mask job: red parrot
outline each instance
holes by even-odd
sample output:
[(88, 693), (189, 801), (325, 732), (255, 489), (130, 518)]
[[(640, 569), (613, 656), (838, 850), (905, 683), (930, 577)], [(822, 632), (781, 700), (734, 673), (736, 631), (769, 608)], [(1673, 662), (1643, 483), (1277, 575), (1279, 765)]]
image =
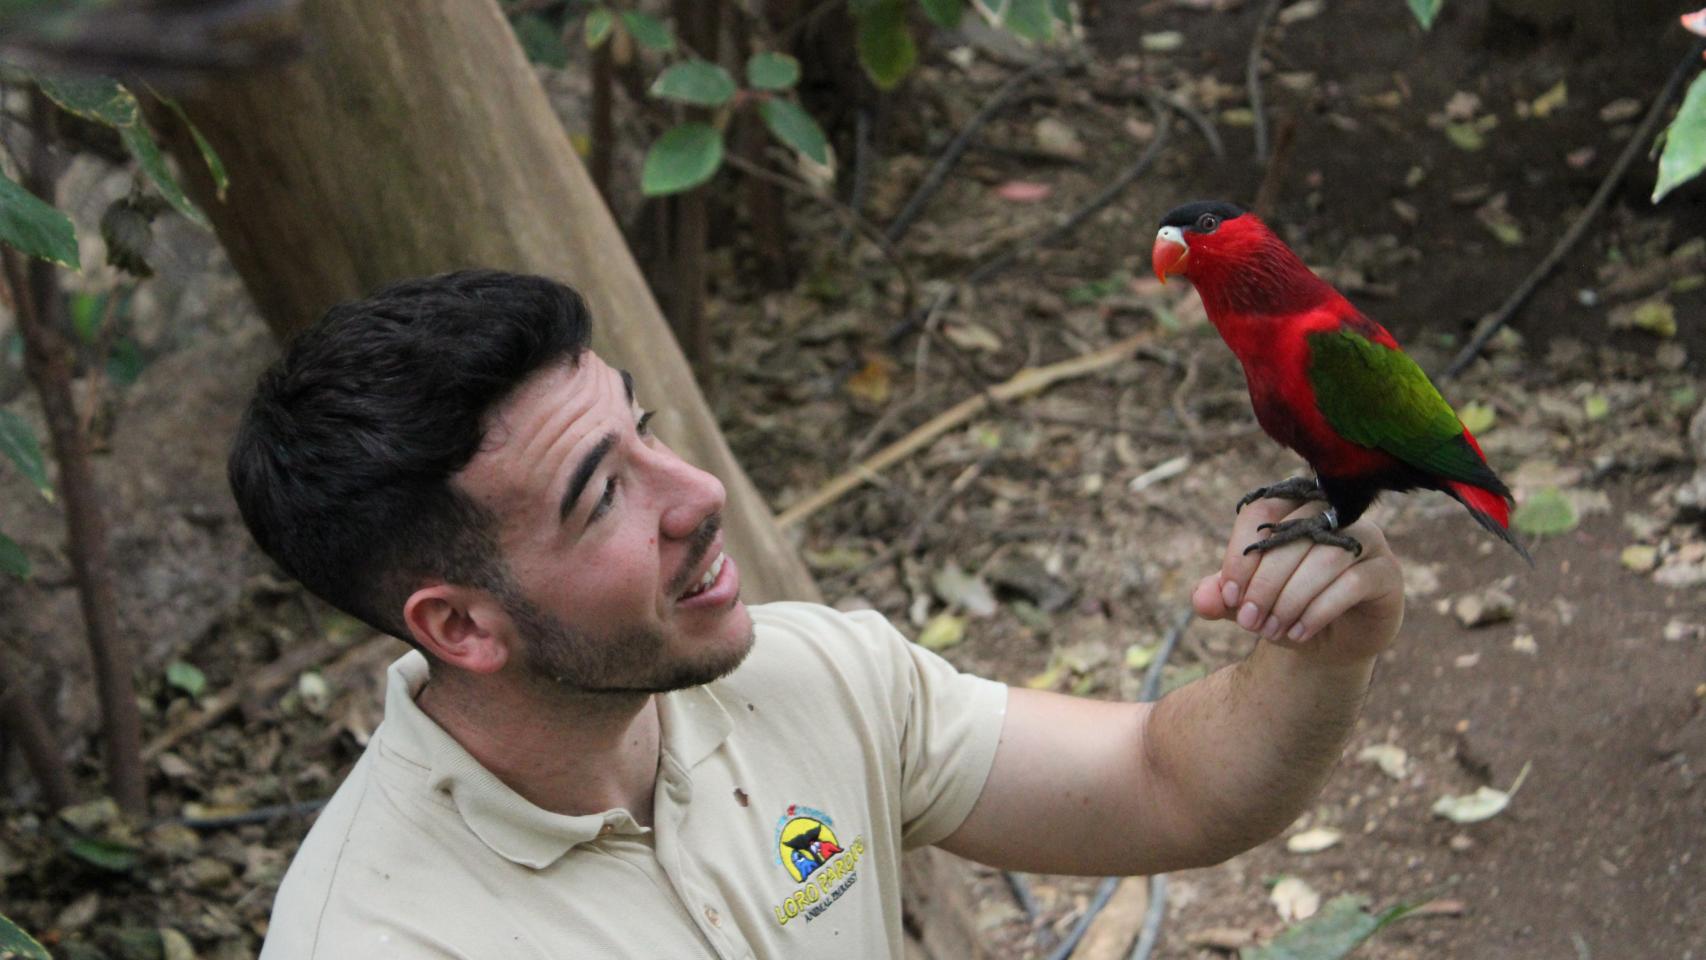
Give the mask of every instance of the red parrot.
[(1361, 543), (1339, 531), (1357, 520), (1382, 491), (1440, 490), (1463, 504), (1478, 523), (1506, 542), (1532, 565), (1532, 560), (1508, 529), (1512, 494), (1487, 463), (1477, 441), (1422, 370), (1382, 326), (1365, 315), (1316, 274), (1254, 214), (1231, 202), (1195, 202), (1176, 208), (1164, 217), (1151, 256), (1158, 279), (1181, 274), (1195, 286), (1215, 327), (1242, 364), (1256, 418), (1268, 435), (1302, 455), (1317, 478), (1294, 478), (1247, 493), (1237, 507), (1265, 497), (1327, 501), (1329, 509), (1319, 516), (1263, 526), (1269, 536), (1247, 547), (1246, 554), (1302, 539), (1361, 552)]

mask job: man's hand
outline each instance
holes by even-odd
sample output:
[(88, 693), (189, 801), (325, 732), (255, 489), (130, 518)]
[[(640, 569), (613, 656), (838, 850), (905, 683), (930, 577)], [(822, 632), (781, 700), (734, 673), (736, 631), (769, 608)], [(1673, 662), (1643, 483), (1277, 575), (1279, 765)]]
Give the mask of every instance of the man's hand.
[(1344, 530), (1364, 545), (1360, 556), (1337, 546), (1298, 541), (1266, 551), (1246, 555), (1243, 548), (1262, 537), (1257, 526), (1322, 513), (1324, 505), (1312, 502), (1297, 509), (1291, 501), (1262, 498), (1239, 512), (1219, 571), (1201, 579), (1192, 595), (1195, 611), (1205, 619), (1230, 619), (1273, 644), (1296, 650), (1306, 661), (1323, 664), (1368, 662), (1393, 642), (1403, 619), (1403, 588), (1400, 568), (1379, 528), (1364, 518)]

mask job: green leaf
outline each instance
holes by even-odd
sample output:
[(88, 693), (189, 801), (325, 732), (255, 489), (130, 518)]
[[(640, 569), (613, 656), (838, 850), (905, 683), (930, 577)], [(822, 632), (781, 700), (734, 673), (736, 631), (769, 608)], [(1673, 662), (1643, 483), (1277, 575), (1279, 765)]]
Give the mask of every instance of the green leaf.
[(824, 133), (814, 119), (796, 104), (789, 100), (771, 99), (760, 105), (760, 114), (767, 127), (778, 140), (808, 157), (820, 165), (828, 166), (829, 160), (827, 140)]
[(31, 428), (21, 417), (9, 410), (0, 407), (0, 449), (23, 473), (50, 503), (54, 499), (53, 490), (47, 475), (42, 450)]
[(115, 841), (96, 838), (79, 837), (68, 840), (66, 848), (71, 855), (92, 865), (111, 872), (120, 873), (129, 872), (141, 862), (141, 851), (132, 846)]
[(98, 336), (108, 298), (108, 294), (95, 294), (87, 292), (76, 292), (69, 297), (69, 311), (74, 331), (84, 344), (93, 344)]
[(174, 660), (167, 665), (165, 671), (165, 679), (168, 685), (183, 692), (192, 698), (199, 698), (206, 688), (208, 682), (203, 672), (193, 664), (180, 660)]
[(665, 70), (650, 87), (649, 92), (653, 97), (707, 107), (718, 107), (728, 102), (735, 95), (737, 84), (724, 68), (704, 60), (694, 59), (678, 63)]
[(531, 62), (560, 69), (568, 65), (568, 53), (560, 30), (545, 18), (537, 14), (529, 13), (516, 17), (512, 22), (512, 27), (526, 55)]
[(1442, 7), (1444, 0), (1408, 0), (1409, 7), (1418, 22), (1424, 30), (1430, 30)]
[(4, 915), (0, 915), (0, 957), (9, 960), (51, 960), (51, 956), (42, 945)]
[(642, 167), (642, 192), (649, 197), (680, 192), (708, 181), (721, 165), (724, 153), (722, 133), (707, 123), (691, 122), (679, 125), (664, 133), (649, 149)]
[(858, 15), (857, 48), (861, 63), (872, 80), (880, 89), (887, 90), (896, 86), (916, 64), (917, 48), (906, 21), (905, 8), (899, 0), (883, 0), (869, 7)]
[(1514, 512), (1511, 519), (1512, 526), (1524, 533), (1535, 535), (1554, 535), (1567, 532), (1577, 527), (1578, 519), (1571, 501), (1555, 487), (1548, 487), (1538, 491), (1522, 503)]
[(1016, 35), (1035, 42), (1047, 41), (1052, 35), (1055, 19), (1048, 0), (1010, 0), (1003, 18), (1003, 25)]
[(34, 75), (33, 78), (44, 95), (65, 110), (85, 119), (117, 128), (129, 127), (139, 121), (140, 113), (136, 97), (115, 79), (99, 76), (66, 76), (54, 77)]
[(920, 646), (933, 651), (940, 651), (958, 644), (965, 638), (966, 618), (946, 613), (941, 613), (932, 618), (925, 626), (919, 635), (918, 642)]
[(584, 41), (587, 48), (596, 49), (606, 42), (613, 31), (615, 23), (615, 15), (610, 9), (602, 6), (594, 9), (587, 14), (584, 24)]
[(802, 69), (797, 59), (786, 54), (768, 51), (753, 55), (747, 62), (745, 69), (747, 84), (751, 88), (763, 90), (784, 90), (794, 87), (800, 79)]
[(1682, 105), (1663, 135), (1664, 141), (1663, 151), (1660, 157), (1658, 178), (1651, 202), (1656, 203), (1675, 188), (1699, 175), (1706, 166), (1706, 72), (1696, 76), (1690, 85)]
[(927, 17), (933, 22), (941, 27), (951, 29), (958, 26), (964, 11), (964, 5), (963, 0), (919, 0)]
[(75, 269), (81, 264), (73, 224), (64, 214), (0, 173), (0, 240), (28, 255), (38, 257)]
[[(12, 540), (4, 534), (0, 532), (0, 571), (26, 580), (31, 574), (31, 565), (27, 555), (21, 545)], [(4, 946), (3, 938), (0, 938), (0, 947)]]
[(1313, 916), (1285, 930), (1265, 946), (1240, 950), (1240, 960), (1337, 960), (1346, 956), (1376, 932), (1414, 910), (1418, 904), (1399, 904), (1377, 915), (1366, 912), (1368, 898), (1348, 893), (1330, 900)]
[(672, 52), (675, 48), (675, 39), (667, 26), (653, 17), (635, 10), (624, 10), (620, 14), (623, 25), (632, 38), (643, 47), (658, 52)]
[(199, 129), (187, 115), (181, 106), (173, 99), (161, 97), (156, 93), (157, 97), (174, 111), (189, 131), (213, 179), (218, 201), (224, 202), (229, 184), (228, 174), (221, 158)]
[(189, 199), (168, 166), (151, 131), (144, 122), (140, 121), (120, 129), (121, 139), (160, 193), (179, 213), (203, 228), (211, 228), (207, 218)]

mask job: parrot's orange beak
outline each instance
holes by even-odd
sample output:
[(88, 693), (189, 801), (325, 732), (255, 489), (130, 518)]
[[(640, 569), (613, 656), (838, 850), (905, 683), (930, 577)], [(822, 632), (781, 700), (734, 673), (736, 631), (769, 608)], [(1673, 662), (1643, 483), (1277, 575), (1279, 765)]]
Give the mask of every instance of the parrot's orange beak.
[(1185, 244), (1161, 235), (1156, 241), (1152, 251), (1152, 264), (1156, 277), (1164, 284), (1168, 276), (1183, 274), (1186, 268), (1189, 249)]

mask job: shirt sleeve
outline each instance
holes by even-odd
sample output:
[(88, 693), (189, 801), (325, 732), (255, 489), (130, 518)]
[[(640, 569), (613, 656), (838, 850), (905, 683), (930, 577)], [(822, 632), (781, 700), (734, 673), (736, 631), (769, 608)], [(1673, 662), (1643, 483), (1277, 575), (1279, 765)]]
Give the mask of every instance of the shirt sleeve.
[(937, 654), (908, 640), (882, 615), (870, 610), (847, 615), (876, 640), (889, 661), (891, 717), (899, 726), (902, 845), (908, 849), (934, 844), (952, 834), (964, 822), (978, 799), (992, 767), (1007, 707), (1006, 685), (961, 672)]

